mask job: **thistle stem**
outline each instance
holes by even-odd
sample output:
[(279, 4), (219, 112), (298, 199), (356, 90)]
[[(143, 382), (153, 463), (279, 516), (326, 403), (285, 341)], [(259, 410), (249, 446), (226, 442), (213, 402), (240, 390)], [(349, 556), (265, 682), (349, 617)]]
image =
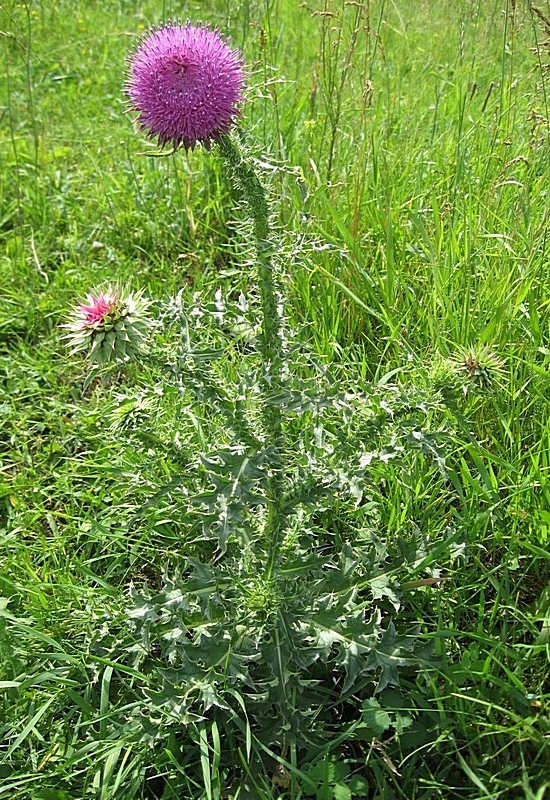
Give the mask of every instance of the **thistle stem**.
[(263, 415), (265, 434), (270, 450), (270, 470), (267, 492), (267, 515), (265, 531), (268, 544), (267, 577), (271, 576), (277, 560), (284, 528), (284, 516), (283, 505), (284, 483), (282, 470), (283, 434), (281, 409), (269, 399), (281, 384), (281, 365), (282, 359), (280, 329), (281, 321), (278, 309), (273, 269), (273, 255), (275, 250), (272, 242), (266, 193), (250, 156), (236, 139), (228, 135), (221, 138), (219, 144), (222, 154), (240, 187), (253, 219), (258, 277), (261, 298), (262, 316), (262, 326), (260, 342), (260, 352), (262, 360), (262, 371), (261, 386), (263, 397)]

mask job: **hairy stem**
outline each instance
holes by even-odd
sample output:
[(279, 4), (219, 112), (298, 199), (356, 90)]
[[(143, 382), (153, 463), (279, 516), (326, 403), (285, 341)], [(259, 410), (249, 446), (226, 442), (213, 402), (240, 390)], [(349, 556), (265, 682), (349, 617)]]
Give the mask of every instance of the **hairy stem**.
[(279, 552), (284, 525), (283, 499), (284, 485), (282, 469), (283, 435), (281, 409), (269, 400), (281, 384), (281, 364), (282, 360), (280, 331), (281, 321), (278, 309), (273, 269), (273, 258), (274, 250), (269, 221), (269, 211), (265, 190), (258, 176), (252, 159), (239, 142), (234, 137), (226, 136), (220, 140), (220, 150), (240, 188), (253, 218), (257, 265), (262, 311), (262, 328), (260, 346), (263, 367), (262, 371), (263, 415), (265, 433), (270, 451), (270, 470), (268, 482), (266, 533), (269, 552), (267, 566), (268, 577), (272, 574)]

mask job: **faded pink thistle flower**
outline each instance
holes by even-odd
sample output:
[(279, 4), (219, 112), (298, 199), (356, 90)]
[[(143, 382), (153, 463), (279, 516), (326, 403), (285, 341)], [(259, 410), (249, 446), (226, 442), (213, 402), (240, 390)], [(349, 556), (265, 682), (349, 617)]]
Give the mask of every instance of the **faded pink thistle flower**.
[(75, 318), (73, 324), (73, 330), (83, 330), (89, 327), (95, 328), (104, 323), (107, 317), (113, 314), (116, 310), (119, 303), (119, 298), (114, 290), (107, 293), (95, 296), (91, 294), (86, 295), (86, 301), (90, 305), (77, 305)]
[(132, 107), (138, 112), (137, 123), (151, 138), (156, 137), (161, 146), (171, 142), (175, 149), (182, 145), (187, 150), (199, 143), (207, 145), (228, 131), (238, 115), (244, 78), (240, 53), (229, 48), (217, 31), (204, 26), (193, 26), (188, 22), (186, 26), (171, 24), (149, 33), (129, 59), (129, 76), (125, 88)]

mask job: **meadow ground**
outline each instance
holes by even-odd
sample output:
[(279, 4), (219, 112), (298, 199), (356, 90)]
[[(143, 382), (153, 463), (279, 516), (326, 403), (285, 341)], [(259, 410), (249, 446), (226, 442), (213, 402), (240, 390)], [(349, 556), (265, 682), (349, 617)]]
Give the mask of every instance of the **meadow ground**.
[[(340, 0), (211, 0), (181, 4), (167, 0), (9, 0), (0, 5), (0, 421), (0, 797), (7, 800), (270, 799), (542, 799), (550, 790), (550, 272), (546, 247), (550, 213), (549, 109), (550, 5), (522, 0)], [(289, 474), (311, 479), (311, 498), (294, 511), (277, 571), (262, 583), (251, 542), (203, 529), (206, 495), (235, 463), (197, 456), (231, 443), (202, 371), (201, 398), (184, 385), (174, 298), (206, 319), (215, 298), (257, 297), (245, 211), (214, 147), (163, 158), (134, 130), (123, 92), (127, 55), (139, 35), (165, 19), (213, 22), (244, 53), (249, 76), (241, 126), (269, 191), (289, 335), (288, 367), (301, 391), (300, 414), (285, 406)], [(91, 287), (111, 280), (144, 290), (159, 320), (148, 360), (91, 380), (85, 359), (69, 355), (59, 327), (72, 307)], [(231, 321), (207, 333), (216, 378), (238, 397), (242, 375), (255, 370), (254, 338)], [(373, 605), (383, 621), (377, 636), (398, 629), (386, 663), (399, 666), (385, 687), (360, 671), (368, 650), (353, 626)], [(293, 619), (326, 619), (338, 607), (317, 640), (282, 641)], [(179, 637), (202, 649), (196, 672), (184, 673), (186, 653), (162, 648)], [(322, 429), (304, 399), (313, 385), (331, 398)], [(337, 464), (359, 452), (364, 473), (342, 478)], [(409, 658), (394, 656), (410, 635), (417, 643)], [(330, 487), (331, 499), (316, 498), (315, 485)]]

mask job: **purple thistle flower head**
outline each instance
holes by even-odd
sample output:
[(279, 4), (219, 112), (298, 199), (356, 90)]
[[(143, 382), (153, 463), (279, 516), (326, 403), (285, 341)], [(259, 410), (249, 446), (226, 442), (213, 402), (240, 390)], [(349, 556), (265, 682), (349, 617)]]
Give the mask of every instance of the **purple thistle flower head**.
[(150, 137), (157, 138), (161, 146), (172, 142), (174, 149), (182, 145), (187, 150), (199, 143), (207, 145), (228, 131), (239, 114), (239, 105), (243, 98), (241, 93), (244, 81), (241, 53), (230, 49), (217, 30), (204, 26), (193, 26), (189, 22), (184, 26), (171, 23), (146, 35), (129, 59), (129, 75), (125, 88), (132, 107), (138, 112), (137, 123)]

